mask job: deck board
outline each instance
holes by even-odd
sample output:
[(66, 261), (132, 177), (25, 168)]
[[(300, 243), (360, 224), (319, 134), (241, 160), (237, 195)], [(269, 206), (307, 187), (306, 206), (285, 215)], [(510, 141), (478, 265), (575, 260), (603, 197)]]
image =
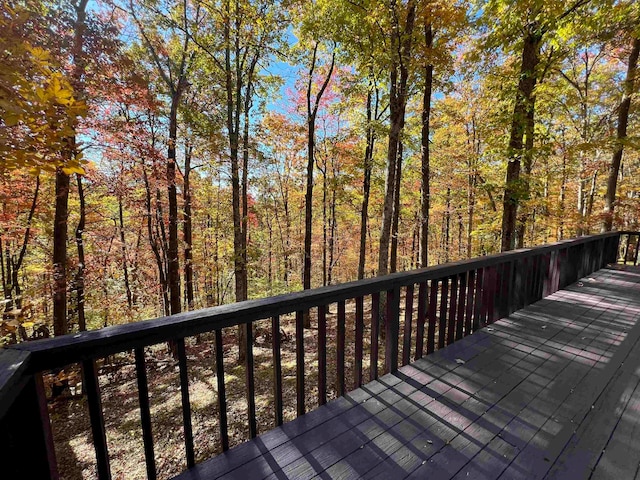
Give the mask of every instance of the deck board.
[(442, 479), (633, 478), (640, 479), (640, 324), (640, 267), (627, 267), (602, 270), (435, 353), (399, 369), (395, 374), (384, 376), (308, 414), (211, 459), (180, 475), (178, 480), (249, 479), (373, 479), (430, 478)]

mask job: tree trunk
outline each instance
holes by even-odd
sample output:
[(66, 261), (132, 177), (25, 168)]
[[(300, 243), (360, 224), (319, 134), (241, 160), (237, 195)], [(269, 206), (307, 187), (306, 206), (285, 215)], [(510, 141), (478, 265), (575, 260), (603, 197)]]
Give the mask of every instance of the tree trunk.
[[(372, 123), (372, 107), (373, 85), (371, 81), (367, 95), (366, 112), (367, 117), (366, 138), (366, 143), (364, 161), (363, 195), (360, 224), (360, 242), (358, 272), (358, 279), (363, 279), (366, 262), (366, 242), (368, 215), (368, 211), (371, 182), (371, 174), (373, 162), (373, 156), (376, 137)], [(378, 108), (377, 99), (376, 95), (376, 113)]]
[(616, 146), (613, 154), (608, 176), (607, 189), (605, 195), (604, 218), (602, 226), (602, 231), (612, 231), (618, 177), (623, 153), (624, 144), (627, 134), (628, 119), (631, 105), (631, 99), (635, 89), (635, 78), (637, 70), (638, 59), (640, 51), (640, 38), (635, 37), (633, 41), (625, 80), (623, 97), (618, 110), (618, 120), (616, 140)]
[(396, 184), (396, 178), (398, 150), (404, 119), (408, 91), (407, 86), (409, 73), (408, 64), (411, 54), (411, 42), (415, 16), (415, 2), (409, 0), (407, 7), (407, 17), (405, 27), (402, 32), (397, 20), (396, 1), (392, 0), (391, 7), (393, 17), (391, 39), (390, 94), (389, 98), (390, 114), (390, 126), (387, 159), (387, 171), (385, 183), (385, 191), (379, 247), (378, 266), (378, 276), (386, 275), (389, 270), (389, 250), (391, 239), (394, 197), (394, 191)]
[(194, 308), (193, 271), (192, 234), (191, 194), (190, 177), (191, 169), (191, 158), (193, 147), (190, 145), (185, 147), (185, 161), (183, 179), (183, 230), (184, 252), (185, 300), (187, 310), (192, 311)]
[(558, 241), (564, 239), (564, 213), (566, 208), (565, 206), (567, 186), (567, 156), (566, 149), (564, 143), (564, 131), (563, 133), (563, 141), (562, 164), (562, 174), (560, 186), (560, 213), (559, 217), (560, 221), (560, 226), (558, 236)]
[[(534, 115), (535, 101), (535, 97), (532, 96), (526, 116), (525, 135), (525, 143), (523, 155), (523, 165), (524, 169), (521, 181), (522, 188), (521, 195), (521, 200), (528, 200), (530, 193), (530, 180), (533, 158), (534, 136), (534, 126), (535, 120)], [(529, 214), (524, 205), (520, 204), (519, 209), (517, 233), (517, 248), (523, 248), (527, 219)]]
[[(53, 263), (54, 282), (53, 311), (54, 335), (63, 335), (68, 331), (67, 319), (67, 281), (66, 277), (68, 218), (68, 200), (70, 181), (69, 176), (58, 166), (56, 172), (55, 195), (56, 193), (54, 220)], [(73, 65), (72, 84), (77, 96), (82, 98), (84, 93), (83, 79), (85, 62), (83, 53), (87, 0), (81, 0), (75, 5), (76, 19), (74, 26), (74, 34), (72, 56)], [(66, 147), (63, 153), (64, 158), (70, 161), (77, 155), (75, 132), (66, 139)]]
[(447, 187), (446, 199), (446, 203), (444, 215), (445, 215), (444, 236), (444, 263), (448, 263), (449, 261), (450, 230), (451, 212), (450, 213), (451, 203), (451, 188)]
[(502, 242), (501, 247), (502, 251), (512, 250), (515, 245), (518, 207), (521, 195), (521, 183), (520, 172), (524, 146), (523, 142), (529, 119), (533, 117), (534, 106), (533, 101), (533, 92), (536, 84), (537, 76), (536, 68), (539, 62), (539, 55), (542, 35), (537, 30), (538, 26), (534, 24), (529, 26), (524, 39), (520, 77), (512, 119), (508, 151), (508, 162), (503, 202), (502, 233)]
[(328, 239), (327, 196), (327, 166), (325, 161), (324, 169), (319, 168), (322, 174), (322, 185), (323, 189), (322, 194), (322, 204), (323, 226), (323, 238), (322, 261), (323, 286), (327, 286), (327, 251)]
[[(307, 126), (308, 130), (307, 147), (308, 158), (306, 176), (305, 210), (304, 225), (304, 253), (303, 276), (303, 289), (311, 289), (311, 257), (312, 235), (312, 211), (313, 189), (313, 171), (315, 164), (314, 156), (315, 152), (315, 126), (318, 109), (322, 97), (327, 87), (332, 75), (335, 61), (335, 51), (332, 55), (331, 65), (320, 89), (316, 94), (314, 103), (312, 105), (312, 95), (313, 77), (316, 66), (318, 43), (314, 45), (312, 60), (309, 72), (306, 97), (307, 105)], [(307, 311), (304, 316), (304, 324), (305, 328), (310, 328), (310, 318)]]
[(85, 258), (83, 238), (83, 233), (85, 228), (86, 218), (85, 198), (82, 181), (82, 176), (77, 173), (77, 184), (80, 207), (80, 218), (75, 233), (75, 237), (78, 255), (78, 266), (75, 279), (77, 302), (78, 324), (79, 331), (86, 331), (85, 300)]
[(335, 253), (337, 230), (337, 218), (336, 214), (337, 198), (336, 199), (337, 193), (336, 178), (338, 177), (338, 173), (335, 167), (335, 161), (332, 160), (332, 182), (330, 210), (329, 229), (329, 241), (328, 239), (329, 256), (327, 278), (328, 285), (333, 284), (333, 271), (335, 264)]
[(53, 240), (53, 270), (54, 282), (53, 309), (54, 335), (58, 336), (66, 334), (68, 329), (67, 320), (67, 283), (66, 279), (67, 249), (68, 207), (69, 185), (70, 183), (68, 175), (62, 171), (62, 167), (56, 170), (55, 183), (55, 206)]
[[(133, 307), (132, 293), (129, 278), (129, 272), (127, 256), (125, 232), (124, 231), (123, 206), (121, 197), (118, 198), (119, 216), (119, 231), (122, 260), (123, 275), (128, 308), (130, 313)], [(80, 183), (79, 188), (80, 190)]]
[(178, 211), (176, 177), (176, 153), (177, 131), (177, 121), (178, 107), (180, 102), (182, 90), (180, 83), (172, 95), (169, 122), (169, 131), (168, 154), (166, 169), (166, 177), (167, 181), (169, 214), (168, 223), (169, 232), (168, 251), (168, 282), (170, 302), (170, 313), (173, 315), (181, 312), (180, 277), (179, 264), (178, 241)]
[[(431, 101), (433, 77), (433, 65), (428, 65), (424, 67), (424, 84), (422, 114), (421, 143), (421, 202), (420, 257), (420, 267), (424, 268), (428, 266), (428, 240), (429, 220), (430, 198), (430, 147), (429, 142)], [(425, 26), (425, 45), (427, 49), (431, 49), (433, 42), (433, 36), (432, 27), (430, 24)]]
[(397, 269), (398, 234), (399, 230), (400, 206), (400, 195), (402, 170), (403, 152), (403, 144), (400, 140), (398, 147), (398, 155), (396, 163), (396, 172), (395, 179), (393, 211), (391, 238), (390, 261), (390, 273), (395, 273)]
[[(152, 202), (151, 195), (151, 189), (149, 179), (146, 170), (143, 165), (143, 179), (145, 187), (145, 201), (147, 224), (147, 233), (149, 241), (156, 263), (159, 283), (162, 292), (163, 310), (164, 315), (170, 315), (168, 292), (168, 288), (165, 271), (165, 264), (158, 242), (161, 240), (154, 234), (153, 221), (153, 217), (151, 209)], [(156, 211), (156, 217), (158, 215)]]

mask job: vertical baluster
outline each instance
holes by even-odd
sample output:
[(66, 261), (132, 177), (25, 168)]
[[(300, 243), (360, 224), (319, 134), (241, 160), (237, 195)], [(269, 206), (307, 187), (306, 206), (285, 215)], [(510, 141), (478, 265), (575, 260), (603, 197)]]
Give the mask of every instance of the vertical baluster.
[(399, 313), (400, 291), (399, 286), (387, 291), (386, 314), (385, 322), (386, 336), (385, 361), (385, 371), (393, 373), (397, 371), (398, 365), (398, 347), (399, 325)]
[[(275, 414), (275, 422), (277, 426), (282, 425), (283, 421), (282, 375), (281, 358), (281, 346), (280, 323), (279, 315), (274, 315), (271, 320), (272, 324), (272, 353), (274, 365), (274, 392)], [(319, 323), (319, 336), (322, 334)]]
[(530, 305), (533, 301), (534, 276), (535, 258), (536, 257), (532, 256), (527, 259), (526, 291), (525, 296), (526, 305)]
[(474, 310), (472, 326), (475, 333), (480, 327), (481, 322), (482, 300), (483, 283), (484, 275), (484, 268), (479, 268), (476, 273), (476, 284), (474, 304)]
[(417, 328), (416, 326), (416, 349), (414, 359), (417, 360), (423, 356), (424, 328), (426, 316), (427, 285), (426, 281), (419, 284), (418, 297)]
[(458, 287), (459, 291), (458, 298), (458, 309), (456, 317), (455, 328), (455, 340), (460, 340), (463, 336), (464, 315), (465, 309), (465, 302), (468, 276), (467, 271), (459, 275), (459, 279)]
[(555, 251), (550, 252), (549, 267), (549, 282), (547, 294), (548, 295), (555, 293), (556, 289), (556, 282), (557, 260), (557, 250), (553, 250)]
[(435, 336), (437, 317), (437, 303), (439, 283), (438, 279), (432, 279), (430, 283), (428, 311), (428, 320), (427, 343), (427, 355), (433, 352), (435, 348)]
[(321, 304), (318, 308), (318, 386), (318, 401), (319, 405), (324, 405), (326, 402), (326, 345), (327, 340), (326, 335), (326, 306)]
[(542, 270), (543, 279), (542, 294), (542, 299), (550, 294), (550, 290), (551, 264), (552, 256), (550, 252), (548, 252), (543, 255)]
[(446, 335), (446, 326), (447, 308), (448, 300), (449, 278), (443, 278), (441, 286), (440, 305), (439, 311), (438, 334), (438, 349), (442, 349), (445, 345)]
[(371, 336), (370, 369), (370, 380), (374, 380), (378, 378), (378, 368), (379, 346), (379, 316), (380, 302), (379, 300), (380, 296), (379, 292), (374, 292), (372, 296), (371, 323)]
[(229, 449), (227, 418), (227, 409), (224, 374), (224, 355), (222, 337), (222, 329), (215, 330), (216, 370), (218, 393), (218, 399), (219, 421), (222, 448), (223, 452)]
[(257, 435), (256, 408), (255, 401), (255, 385), (254, 368), (253, 345), (253, 323), (245, 323), (245, 330), (246, 353), (245, 360), (245, 370), (247, 397), (247, 404), (249, 431), (250, 438), (255, 438)]
[(363, 322), (363, 314), (364, 306), (363, 297), (356, 297), (355, 335), (355, 365), (354, 380), (355, 388), (359, 388), (362, 384), (362, 374), (363, 352), (363, 331), (364, 327)]
[(148, 480), (154, 480), (157, 478), (155, 462), (154, 447), (153, 439), (147, 376), (144, 352), (144, 348), (138, 348), (134, 349), (140, 411), (146, 467)]
[(545, 260), (544, 255), (538, 255), (537, 271), (536, 278), (537, 283), (536, 292), (536, 301), (537, 301), (543, 298), (544, 277), (545, 267)]
[(497, 320), (506, 316), (508, 296), (509, 276), (509, 262), (500, 263), (496, 268), (498, 277), (498, 284), (496, 294), (496, 306), (494, 320)]
[(539, 255), (532, 256), (532, 272), (531, 270), (532, 281), (530, 303), (535, 303), (538, 299), (538, 295), (539, 261)]
[(446, 344), (449, 345), (454, 342), (455, 332), (455, 323), (457, 311), (458, 277), (456, 274), (455, 276), (451, 277), (451, 291), (449, 296), (450, 300), (448, 311), (448, 320), (447, 331)]
[(412, 325), (413, 307), (414, 285), (410, 285), (406, 287), (405, 298), (405, 319), (404, 326), (403, 343), (402, 364), (403, 366), (408, 364), (410, 360), (411, 336)]
[(491, 267), (491, 295), (489, 304), (489, 308), (490, 316), (489, 321), (492, 323), (499, 319), (499, 309), (496, 304), (499, 299), (498, 295), (500, 290), (501, 281), (501, 277), (499, 274), (498, 276), (500, 265)]
[(297, 416), (302, 416), (305, 412), (305, 397), (304, 358), (304, 311), (297, 311), (296, 314), (296, 391), (297, 397), (296, 401), (297, 411)]
[(345, 319), (345, 300), (338, 301), (337, 330), (337, 366), (336, 375), (338, 396), (343, 396), (345, 393)]
[(188, 385), (189, 384), (187, 366), (184, 338), (176, 339), (176, 345), (178, 357), (180, 382), (182, 404), (184, 437), (186, 458), (187, 462), (187, 467), (190, 468), (195, 465), (195, 457), (193, 441), (190, 403)]
[(566, 287), (568, 283), (567, 279), (569, 278), (570, 272), (569, 274), (570, 266), (568, 260), (568, 247), (559, 251), (558, 266), (558, 272), (559, 278), (558, 285), (558, 289), (562, 289)]
[(528, 277), (528, 258), (523, 258), (518, 260), (517, 266), (518, 270), (518, 291), (517, 289), (518, 297), (517, 310), (524, 308), (526, 304), (526, 288)]
[(466, 304), (466, 310), (464, 322), (464, 336), (468, 335), (471, 333), (473, 313), (473, 303), (475, 291), (475, 286), (476, 272), (472, 270), (468, 272), (468, 284)]
[(83, 372), (88, 404), (89, 414), (97, 463), (97, 471), (99, 480), (109, 480), (111, 476), (109, 459), (101, 398), (96, 362), (93, 360), (86, 360), (82, 362)]
[(624, 257), (623, 255), (624, 262), (622, 262), (626, 265), (628, 260), (628, 256), (629, 248), (631, 241), (631, 235), (629, 234), (627, 234), (625, 235), (627, 239), (624, 251)]
[(492, 286), (492, 267), (488, 267), (484, 269), (483, 276), (482, 306), (481, 311), (480, 325), (483, 327), (490, 323), (490, 317), (489, 315), (491, 298)]

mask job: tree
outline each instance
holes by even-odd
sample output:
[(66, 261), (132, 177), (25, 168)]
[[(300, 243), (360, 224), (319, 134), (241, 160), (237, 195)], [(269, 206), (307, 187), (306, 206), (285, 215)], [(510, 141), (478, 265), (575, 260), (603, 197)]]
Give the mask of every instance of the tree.
[(613, 224), (613, 217), (615, 205), (617, 183), (624, 147), (624, 143), (627, 137), (627, 130), (632, 96), (636, 89), (636, 78), (638, 66), (638, 59), (640, 52), (640, 37), (638, 34), (638, 27), (636, 24), (629, 57), (626, 75), (623, 86), (623, 96), (618, 109), (618, 114), (615, 146), (608, 175), (604, 211), (603, 231), (611, 231)]
[[(534, 142), (535, 102), (534, 90), (544, 71), (540, 67), (542, 46), (547, 37), (559, 29), (573, 13), (588, 2), (588, 0), (578, 0), (567, 7), (564, 2), (553, 2), (543, 5), (537, 2), (521, 2), (514, 8), (505, 8), (502, 0), (490, 0), (482, 5), (486, 12), (484, 18), (489, 21), (498, 17), (501, 21), (489, 37), (489, 43), (483, 46), (488, 48), (491, 44), (506, 45), (518, 41), (520, 63), (507, 150), (507, 168), (503, 200), (502, 233), (501, 249), (504, 251), (514, 249), (516, 244), (517, 218), (518, 208), (522, 197), (528, 195), (528, 177), (530, 173)], [(522, 162), (524, 162), (524, 175), (521, 175)]]
[(398, 4), (395, 0), (391, 0), (389, 12), (390, 16), (389, 71), (389, 97), (390, 119), (386, 171), (385, 190), (379, 246), (378, 265), (378, 276), (388, 274), (389, 260), (389, 249), (396, 187), (400, 184), (400, 179), (395, 179), (402, 161), (399, 156), (401, 136), (405, 120), (405, 113), (408, 95), (408, 86), (416, 9), (416, 1), (409, 0), (406, 6)]
[[(188, 2), (166, 6), (167, 12), (154, 13), (146, 19), (140, 19), (138, 10), (130, 3), (129, 12), (138, 28), (145, 47), (170, 100), (167, 148), (166, 177), (168, 200), (168, 262), (167, 281), (169, 289), (170, 314), (175, 314), (181, 312), (180, 276), (178, 242), (178, 216), (176, 151), (178, 128), (178, 113), (185, 92), (189, 85), (188, 79), (196, 52), (192, 44), (190, 31), (192, 23), (198, 24), (201, 15), (199, 6), (192, 7)], [(168, 31), (163, 31), (161, 25), (169, 25)], [(169, 39), (168, 49), (165, 43), (167, 35)]]

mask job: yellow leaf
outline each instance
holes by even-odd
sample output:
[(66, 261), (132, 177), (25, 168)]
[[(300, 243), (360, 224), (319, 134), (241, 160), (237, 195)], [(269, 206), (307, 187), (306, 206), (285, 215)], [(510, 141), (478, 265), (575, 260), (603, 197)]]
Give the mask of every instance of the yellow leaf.
[(78, 166), (66, 166), (68, 167), (63, 167), (62, 170), (65, 174), (70, 175), (71, 175), (75, 173), (82, 175), (86, 174), (85, 173), (84, 169), (82, 167)]

